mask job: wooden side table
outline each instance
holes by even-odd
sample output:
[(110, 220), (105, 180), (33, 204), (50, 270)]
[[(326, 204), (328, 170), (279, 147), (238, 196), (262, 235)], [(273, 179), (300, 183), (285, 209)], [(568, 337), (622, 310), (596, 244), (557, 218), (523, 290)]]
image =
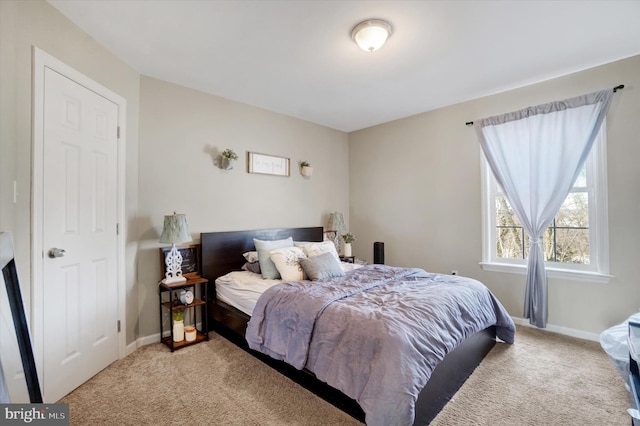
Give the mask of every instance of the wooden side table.
[[(158, 287), (160, 315), (160, 341), (169, 347), (172, 351), (204, 341), (209, 340), (208, 331), (208, 279), (197, 276), (189, 278), (184, 282), (169, 284), (159, 283)], [(193, 325), (196, 329), (196, 338), (192, 341), (187, 341), (186, 338), (176, 343), (173, 338), (174, 321), (173, 317), (173, 313), (181, 310), (185, 312), (193, 310)], [(184, 289), (190, 289), (194, 295), (193, 301), (189, 305), (182, 304), (179, 300), (179, 293)], [(163, 316), (164, 311), (169, 312), (169, 335), (165, 336)], [(198, 316), (200, 320), (198, 323)]]

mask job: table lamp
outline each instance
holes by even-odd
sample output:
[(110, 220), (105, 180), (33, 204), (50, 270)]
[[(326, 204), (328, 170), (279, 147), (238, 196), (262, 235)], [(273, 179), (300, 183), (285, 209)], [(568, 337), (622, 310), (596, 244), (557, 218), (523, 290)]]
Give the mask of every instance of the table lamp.
[(182, 256), (175, 245), (192, 241), (188, 228), (185, 214), (178, 214), (174, 212), (174, 215), (165, 215), (162, 234), (159, 243), (169, 243), (173, 246), (165, 258), (166, 271), (165, 278), (161, 281), (166, 284), (178, 283), (186, 281), (186, 278), (182, 276), (181, 263), (182, 265)]
[(344, 222), (343, 214), (339, 212), (335, 212), (330, 214), (328, 225), (328, 231), (334, 231), (336, 234), (334, 238), (334, 244), (338, 253), (341, 253), (340, 245), (339, 240), (340, 242), (340, 236), (347, 230), (346, 226)]

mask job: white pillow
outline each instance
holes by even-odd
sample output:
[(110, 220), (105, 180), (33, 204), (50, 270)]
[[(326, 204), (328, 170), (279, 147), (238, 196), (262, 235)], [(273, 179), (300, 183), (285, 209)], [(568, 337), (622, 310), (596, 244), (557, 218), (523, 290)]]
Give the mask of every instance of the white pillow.
[(287, 247), (273, 250), (270, 253), (270, 258), (275, 265), (283, 280), (288, 281), (297, 281), (307, 279), (300, 264), (300, 260), (306, 258), (304, 253), (299, 247)]
[(312, 257), (317, 256), (326, 253), (331, 253), (339, 263), (340, 261), (339, 256), (336, 250), (334, 243), (331, 241), (324, 241), (322, 242), (315, 242), (305, 243), (301, 245), (302, 248), (307, 257)]
[(252, 263), (258, 262), (259, 260), (257, 251), (249, 251), (244, 253), (243, 254), (244, 259), (245, 258), (247, 262)]

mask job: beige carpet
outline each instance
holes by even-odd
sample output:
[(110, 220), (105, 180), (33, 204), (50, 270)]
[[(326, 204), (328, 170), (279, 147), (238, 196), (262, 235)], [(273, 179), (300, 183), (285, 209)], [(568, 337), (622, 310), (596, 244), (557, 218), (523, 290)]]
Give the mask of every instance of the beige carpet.
[(497, 344), (432, 423), (436, 425), (468, 424), (479, 425), (588, 425), (599, 426), (630, 425), (631, 419), (626, 412), (630, 400), (624, 382), (606, 354), (596, 342), (582, 340), (527, 327), (518, 326), (515, 345)]
[[(112, 365), (60, 401), (70, 404), (71, 425), (206, 425), (362, 425), (357, 421), (280, 374), (213, 332), (209, 341), (171, 353), (167, 348), (159, 344), (148, 345)], [(516, 345), (498, 344), (434, 421), (433, 425), (630, 425), (630, 419), (626, 413), (629, 395), (615, 369), (597, 343), (558, 335), (525, 327), (518, 327)]]

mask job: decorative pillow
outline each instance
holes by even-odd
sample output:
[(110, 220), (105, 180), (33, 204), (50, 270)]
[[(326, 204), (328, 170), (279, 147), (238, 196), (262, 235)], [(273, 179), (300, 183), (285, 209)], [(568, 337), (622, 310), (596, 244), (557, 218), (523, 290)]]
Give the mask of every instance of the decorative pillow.
[(334, 257), (336, 261), (340, 262), (339, 256), (336, 250), (334, 243), (331, 241), (325, 241), (321, 242), (312, 242), (301, 245), (305, 254), (309, 257), (314, 257), (326, 253), (331, 253)]
[(270, 252), (278, 248), (289, 247), (293, 247), (293, 239), (290, 237), (282, 240), (262, 240), (254, 239), (254, 244), (258, 253), (258, 255), (262, 277), (265, 279), (279, 279), (280, 275), (275, 265), (270, 258)]
[(256, 262), (249, 263), (251, 262), (245, 262), (241, 269), (252, 272), (257, 274), (261, 274), (261, 271), (260, 264), (257, 260)]
[(332, 253), (328, 252), (317, 256), (300, 259), (300, 264), (309, 279), (313, 281), (321, 280), (334, 277), (344, 276), (345, 274), (339, 261), (335, 259)]
[(259, 260), (257, 251), (250, 251), (243, 253), (243, 256), (247, 262), (252, 263), (258, 262)]
[(286, 248), (281, 248), (271, 251), (271, 259), (275, 265), (283, 280), (288, 281), (297, 281), (306, 279), (304, 272), (300, 264), (301, 259), (307, 258), (304, 253), (299, 247), (288, 247)]

